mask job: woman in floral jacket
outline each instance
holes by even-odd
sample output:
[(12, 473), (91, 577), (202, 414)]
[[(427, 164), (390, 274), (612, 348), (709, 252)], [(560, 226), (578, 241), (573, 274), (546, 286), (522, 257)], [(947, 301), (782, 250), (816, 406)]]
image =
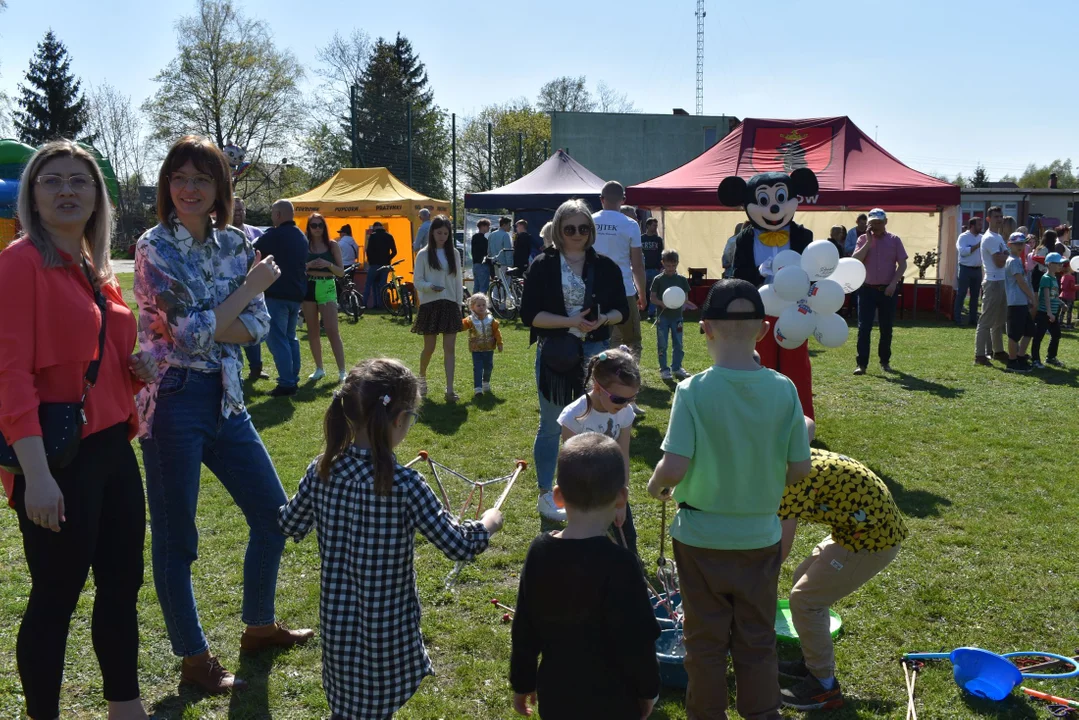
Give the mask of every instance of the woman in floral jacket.
[(291, 631), (275, 621), (274, 603), (277, 574), (285, 539), (277, 529), (277, 509), (288, 500), (269, 456), (243, 404), (240, 346), (262, 342), (270, 327), (263, 292), (281, 274), (272, 257), (260, 258), (242, 231), (228, 225), (234, 202), (229, 169), (223, 153), (206, 138), (185, 136), (172, 146), (160, 170), (157, 204), (159, 224), (141, 237), (136, 246), (135, 294), (138, 304), (139, 341), (143, 350), (151, 353), (158, 366), (157, 379), (138, 394), (137, 401), (151, 523), (154, 582), (174, 653), (182, 658), (182, 680), (213, 694), (240, 687), (245, 683), (224, 669), (211, 653), (198, 616), (191, 580), (191, 565), (197, 556), (198, 534), (195, 523), (201, 467), (204, 463), (222, 483), (245, 515), (250, 531), (244, 566), (243, 621), (248, 625), (241, 638), (241, 650), (252, 651), (302, 643), (314, 634), (311, 630)]

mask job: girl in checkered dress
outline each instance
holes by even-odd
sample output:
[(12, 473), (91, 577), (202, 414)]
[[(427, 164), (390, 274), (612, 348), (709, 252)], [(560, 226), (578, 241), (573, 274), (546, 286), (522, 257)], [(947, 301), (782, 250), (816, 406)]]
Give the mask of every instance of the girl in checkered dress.
[(392, 450), (404, 440), (416, 419), (420, 400), (418, 379), (397, 360), (371, 359), (354, 366), (333, 399), (324, 419), (325, 452), (311, 463), (294, 498), (279, 511), (282, 532), (299, 540), (314, 527), (317, 533), (322, 570), (320, 605), (324, 688), (335, 720), (380, 720), (390, 717), (414, 694), (423, 678), (433, 672), (420, 632), (420, 610), (413, 556), (415, 532), (419, 531), (451, 560), (470, 560), (487, 548), (491, 535), (502, 528), (502, 515), (496, 510), (487, 510), (479, 521), (454, 521), (419, 474), (398, 464)]

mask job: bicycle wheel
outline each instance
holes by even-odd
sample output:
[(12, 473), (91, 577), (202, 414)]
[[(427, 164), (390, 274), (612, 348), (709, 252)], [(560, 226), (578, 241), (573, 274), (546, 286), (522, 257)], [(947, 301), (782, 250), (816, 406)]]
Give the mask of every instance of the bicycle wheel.
[(505, 286), (500, 279), (495, 279), (491, 283), (488, 289), (488, 295), (490, 299), (490, 307), (493, 314), (502, 319), (507, 319), (511, 320), (515, 318), (515, 311), (512, 318), (510, 315), (509, 300), (507, 291)]
[(402, 299), (396, 284), (389, 284), (384, 287), (382, 291), (382, 301), (383, 305), (393, 317), (399, 317), (402, 313)]
[(358, 322), (359, 318), (363, 315), (365, 308), (362, 297), (358, 291), (353, 288), (346, 291), (344, 299), (344, 308), (346, 313), (353, 323)]

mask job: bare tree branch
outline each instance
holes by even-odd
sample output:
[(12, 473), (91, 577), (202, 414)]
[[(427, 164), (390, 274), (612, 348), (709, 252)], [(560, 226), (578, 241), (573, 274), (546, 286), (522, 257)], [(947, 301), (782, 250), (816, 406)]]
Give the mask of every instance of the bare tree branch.
[(611, 87), (604, 81), (600, 81), (596, 87), (595, 98), (595, 110), (599, 112), (614, 113), (633, 113), (640, 112), (631, 100), (629, 100), (626, 93), (620, 93)]

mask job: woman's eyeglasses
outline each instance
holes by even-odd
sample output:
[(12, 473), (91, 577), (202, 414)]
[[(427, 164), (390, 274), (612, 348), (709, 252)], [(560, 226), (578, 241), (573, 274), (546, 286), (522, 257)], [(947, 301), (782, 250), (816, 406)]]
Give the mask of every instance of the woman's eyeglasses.
[(311, 223), (307, 225), (309, 229), (325, 229), (326, 225), (319, 223)]
[(47, 193), (56, 195), (62, 190), (65, 184), (76, 194), (90, 193), (96, 185), (94, 179), (88, 174), (74, 174), (66, 178), (60, 175), (52, 174), (43, 174), (36, 177), (36, 183)]
[(592, 227), (590, 224), (582, 224), (577, 226), (571, 225), (566, 225), (562, 226), (562, 234), (568, 237), (573, 237), (579, 233), (582, 236), (587, 237), (591, 235)]
[(600, 390), (608, 399), (613, 405), (625, 405), (632, 402), (637, 397), (638, 393), (628, 396), (621, 396), (612, 394), (600, 385), (597, 381), (593, 380), (594, 386)]
[(175, 173), (170, 176), (169, 181), (172, 188), (178, 190), (184, 189), (191, 183), (197, 190), (204, 191), (213, 188), (214, 181), (211, 176), (203, 174), (199, 174), (191, 176), (187, 176), (181, 173)]

